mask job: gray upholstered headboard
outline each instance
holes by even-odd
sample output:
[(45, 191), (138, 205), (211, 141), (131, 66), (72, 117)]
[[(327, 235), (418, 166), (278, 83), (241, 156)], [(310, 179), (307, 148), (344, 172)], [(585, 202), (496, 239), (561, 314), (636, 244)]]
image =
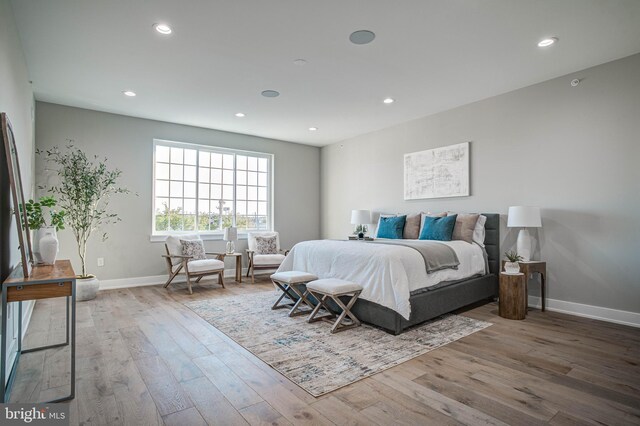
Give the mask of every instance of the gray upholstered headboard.
[(500, 254), (500, 215), (495, 213), (482, 213), (482, 215), (486, 216), (487, 220), (485, 224), (485, 248), (487, 253), (490, 273), (498, 275), (500, 268), (501, 255)]

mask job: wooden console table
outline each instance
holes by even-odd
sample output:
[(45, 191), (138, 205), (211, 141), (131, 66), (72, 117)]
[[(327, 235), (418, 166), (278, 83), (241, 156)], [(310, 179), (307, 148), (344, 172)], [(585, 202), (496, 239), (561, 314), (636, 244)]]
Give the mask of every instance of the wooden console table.
[[(2, 403), (8, 402), (10, 395), (11, 387), (13, 383), (21, 354), (63, 346), (70, 345), (70, 362), (71, 366), (70, 389), (70, 395), (51, 401), (47, 403), (54, 403), (73, 399), (75, 395), (75, 354), (76, 332), (76, 275), (69, 260), (57, 260), (54, 265), (35, 265), (29, 277), (24, 277), (21, 265), (15, 268), (2, 285), (2, 324), (0, 381), (2, 388), (0, 395)], [(22, 349), (22, 301), (43, 299), (57, 297), (66, 297), (66, 342), (28, 349)], [(18, 302), (18, 345), (16, 357), (11, 368), (8, 380), (6, 376), (7, 348), (7, 305), (11, 302)]]

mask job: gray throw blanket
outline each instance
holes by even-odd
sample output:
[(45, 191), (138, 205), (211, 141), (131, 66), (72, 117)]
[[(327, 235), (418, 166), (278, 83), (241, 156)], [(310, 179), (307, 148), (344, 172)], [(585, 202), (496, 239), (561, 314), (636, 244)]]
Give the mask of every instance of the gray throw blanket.
[(444, 269), (457, 269), (460, 262), (454, 250), (445, 244), (433, 241), (422, 241), (392, 240), (376, 240), (368, 242), (375, 244), (384, 244), (405, 246), (414, 249), (420, 253), (424, 260), (427, 273), (432, 273)]

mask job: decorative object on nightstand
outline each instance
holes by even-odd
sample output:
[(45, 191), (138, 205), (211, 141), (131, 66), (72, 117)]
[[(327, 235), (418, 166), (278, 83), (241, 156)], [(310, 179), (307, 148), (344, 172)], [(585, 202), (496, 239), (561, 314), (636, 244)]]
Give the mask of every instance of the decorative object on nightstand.
[(525, 206), (509, 206), (507, 227), (519, 227), (524, 228), (519, 231), (517, 242), (517, 253), (522, 257), (524, 262), (531, 260), (532, 240), (527, 228), (530, 227), (541, 227), (541, 219), (539, 207)]
[(525, 319), (527, 310), (527, 296), (526, 289), (525, 274), (521, 273), (514, 274), (500, 273), (499, 284), (499, 315), (504, 318), (515, 320), (521, 320)]
[(523, 261), (522, 256), (518, 255), (516, 251), (509, 251), (504, 254), (507, 259), (503, 264), (503, 269), (505, 273), (510, 274), (520, 273), (520, 266), (518, 262)]
[[(546, 261), (531, 261), (527, 262), (521, 261), (520, 260), (519, 265), (521, 271), (525, 276), (525, 287), (527, 296), (528, 298), (528, 283), (529, 279), (533, 273), (539, 273), (541, 278), (541, 290), (540, 294), (541, 298), (541, 311), (544, 312), (545, 310), (546, 277), (547, 276), (546, 269)], [(503, 261), (503, 269), (505, 266), (505, 261)]]
[(356, 229), (354, 233), (358, 235), (358, 238), (363, 239), (367, 231), (367, 227), (366, 225), (371, 223), (371, 212), (368, 210), (352, 210), (351, 219), (351, 224), (357, 225)]
[(233, 254), (235, 251), (235, 246), (234, 241), (238, 240), (237, 239), (237, 228), (232, 226), (224, 229), (224, 240), (227, 241), (226, 246), (226, 254)]

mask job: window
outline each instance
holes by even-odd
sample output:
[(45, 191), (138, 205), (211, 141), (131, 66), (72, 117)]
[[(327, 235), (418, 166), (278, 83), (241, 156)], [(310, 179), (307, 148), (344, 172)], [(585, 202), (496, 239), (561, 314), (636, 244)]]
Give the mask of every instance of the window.
[(271, 183), (273, 156), (269, 154), (258, 153), (159, 140), (154, 140), (154, 162), (153, 235), (193, 232), (213, 234), (221, 233), (225, 227), (236, 226), (240, 232), (255, 230), (270, 230), (272, 222)]

